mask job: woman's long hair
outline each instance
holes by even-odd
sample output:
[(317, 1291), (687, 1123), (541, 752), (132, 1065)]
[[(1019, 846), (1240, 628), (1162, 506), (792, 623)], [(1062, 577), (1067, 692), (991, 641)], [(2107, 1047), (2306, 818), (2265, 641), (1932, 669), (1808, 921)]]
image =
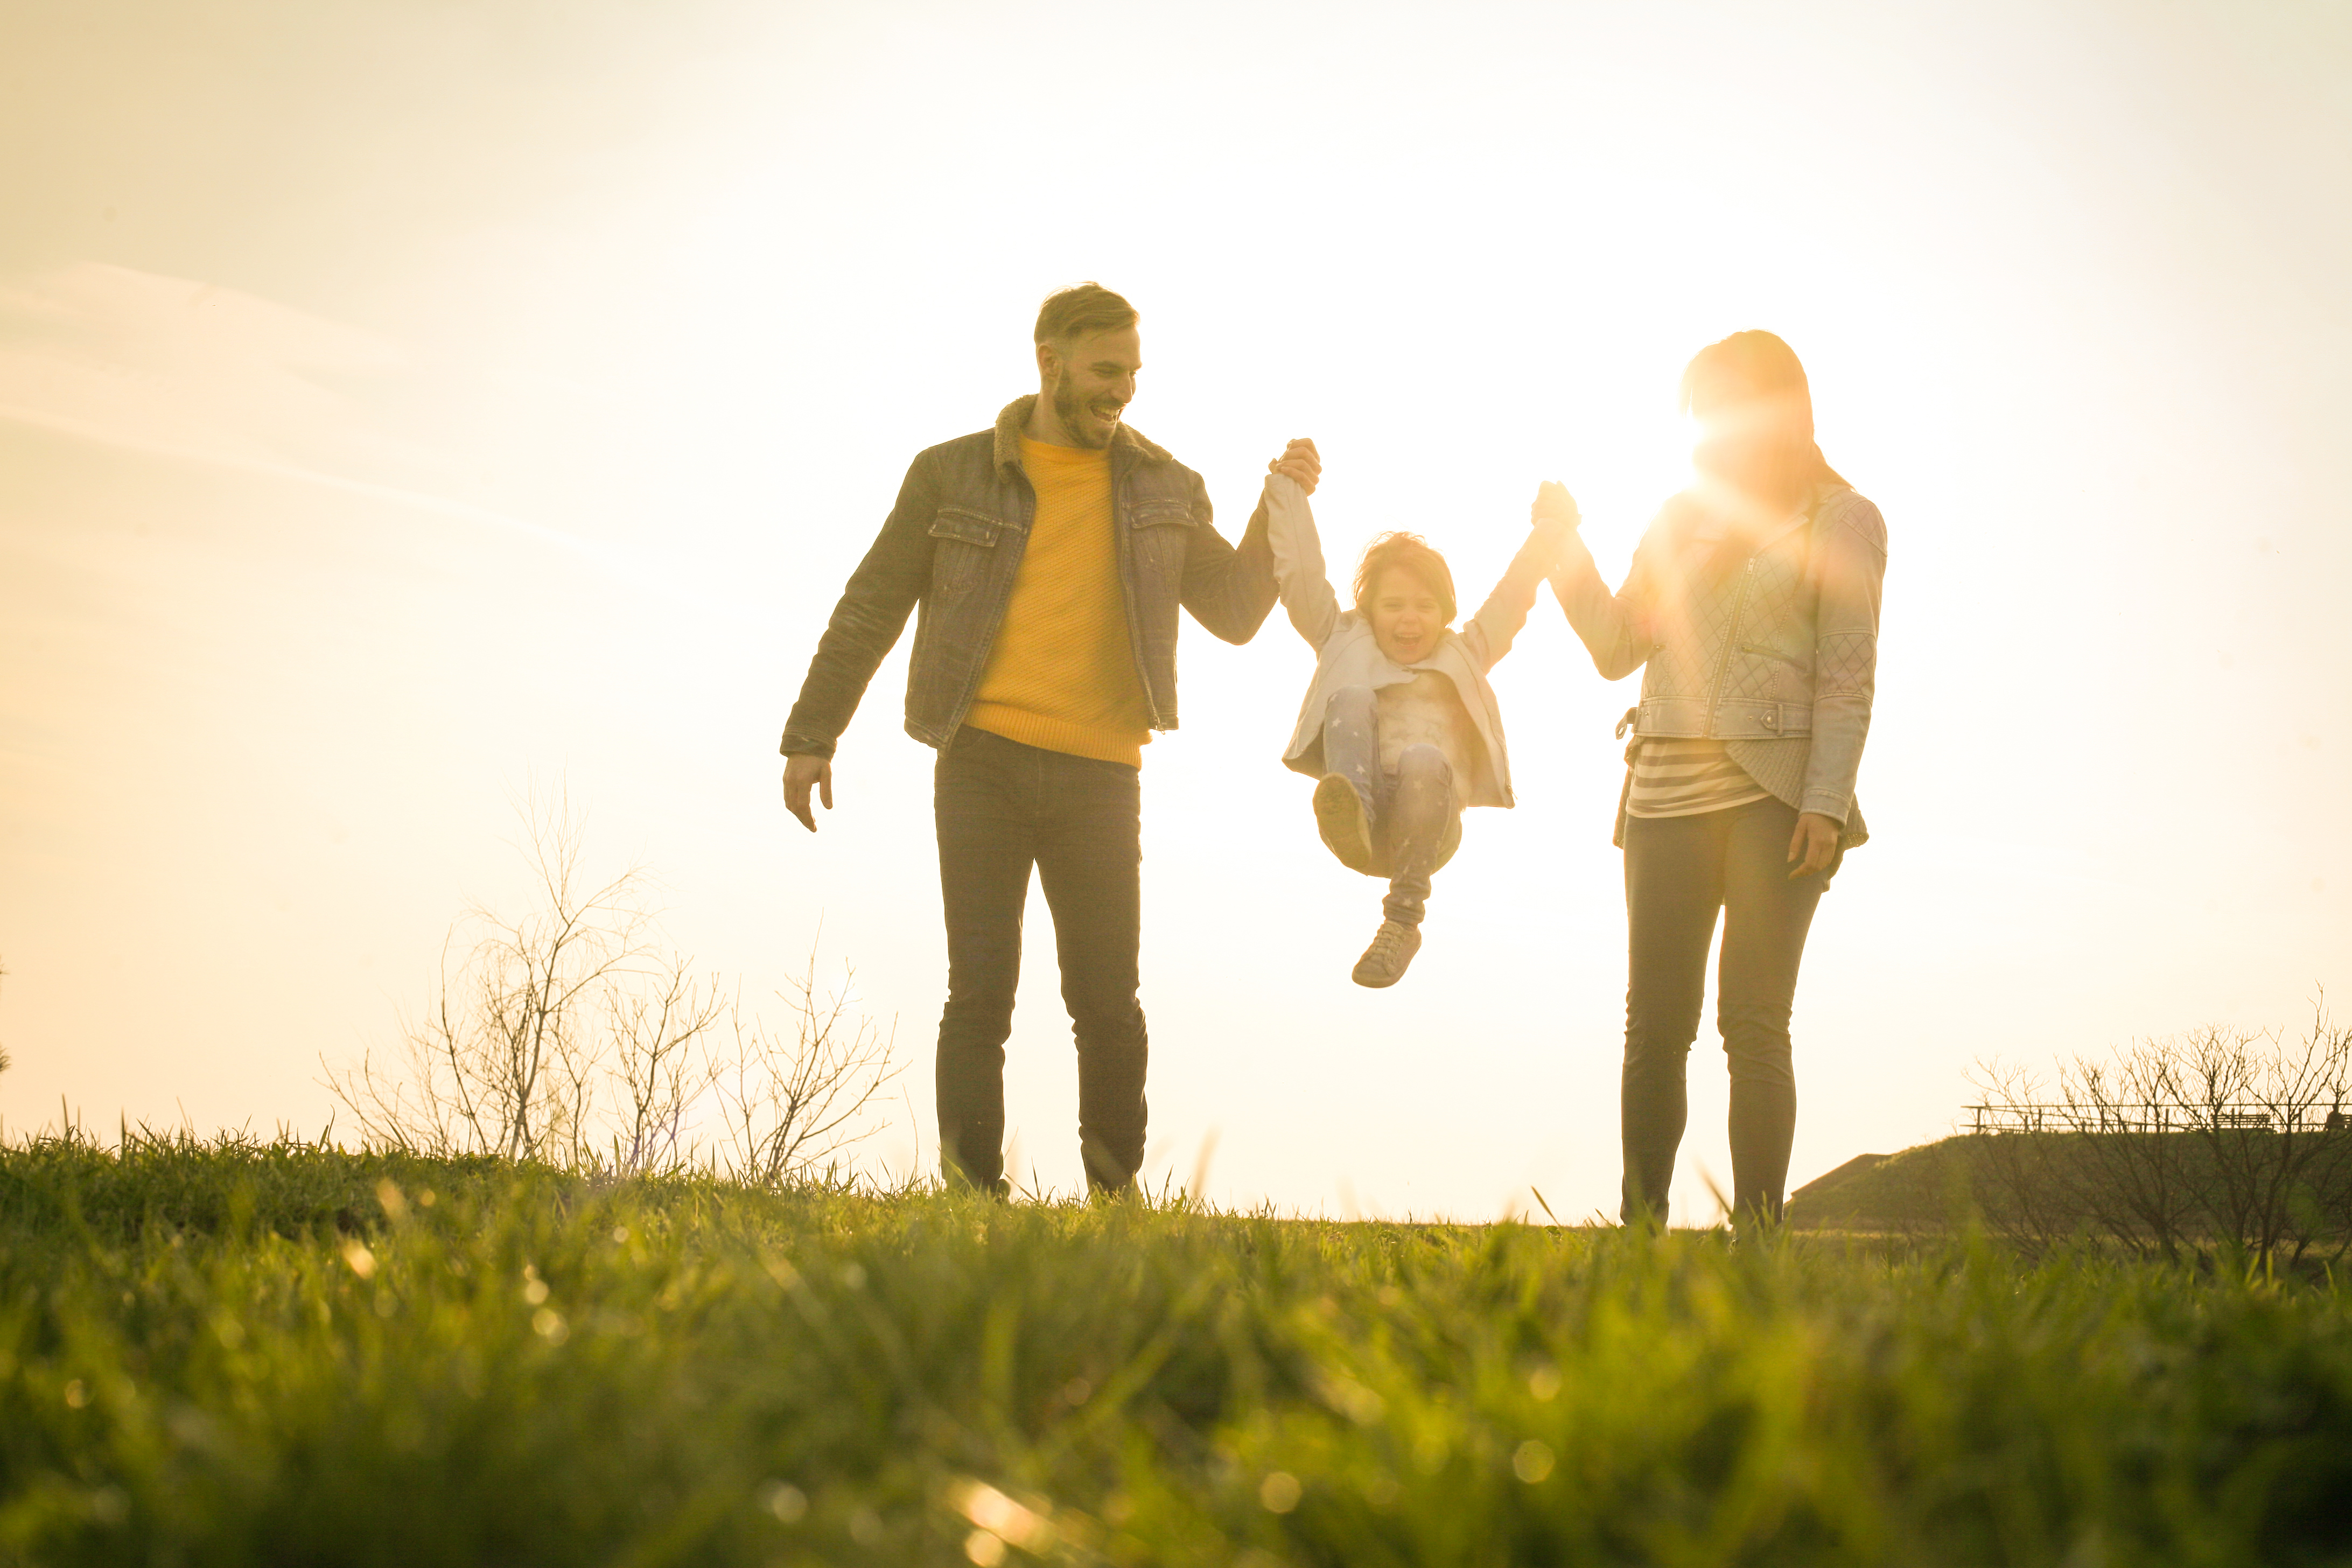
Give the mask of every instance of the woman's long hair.
[[(1735, 472), (1711, 467), (1708, 476), (1741, 492), (1763, 512), (1780, 517), (1807, 501), (1819, 485), (1847, 483), (1826, 461), (1816, 443), (1809, 383), (1799, 358), (1786, 342), (1768, 331), (1738, 331), (1701, 350), (1687, 364), (1679, 386), (1678, 408), (1708, 422), (1744, 417), (1764, 426), (1762, 441), (1744, 443)], [(1751, 529), (1734, 525), (1701, 572), (1703, 581), (1712, 581), (1736, 569), (1755, 546)]]
[(1771, 505), (1794, 506), (1819, 482), (1846, 483), (1826, 462), (1816, 442), (1809, 382), (1799, 358), (1786, 342), (1769, 331), (1752, 330), (1737, 332), (1701, 350), (1687, 364), (1679, 384), (1679, 410), (1705, 418), (1746, 405), (1773, 426), (1773, 437), (1759, 466), (1742, 475), (1722, 475)]

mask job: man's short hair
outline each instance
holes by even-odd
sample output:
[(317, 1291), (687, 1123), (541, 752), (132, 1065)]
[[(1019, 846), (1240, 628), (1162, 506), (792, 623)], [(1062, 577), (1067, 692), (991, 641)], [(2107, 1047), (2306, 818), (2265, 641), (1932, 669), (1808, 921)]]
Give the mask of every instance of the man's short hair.
[(1458, 609), (1454, 582), (1444, 557), (1416, 534), (1400, 531), (1381, 534), (1362, 555), (1352, 584), (1356, 609), (1368, 614), (1368, 601), (1378, 589), (1382, 574), (1391, 569), (1401, 569), (1420, 582), (1440, 602), (1442, 624), (1450, 626)]
[(1117, 331), (1134, 326), (1139, 314), (1125, 298), (1096, 282), (1087, 281), (1055, 291), (1043, 302), (1034, 328), (1034, 342), (1066, 342), (1108, 331)]

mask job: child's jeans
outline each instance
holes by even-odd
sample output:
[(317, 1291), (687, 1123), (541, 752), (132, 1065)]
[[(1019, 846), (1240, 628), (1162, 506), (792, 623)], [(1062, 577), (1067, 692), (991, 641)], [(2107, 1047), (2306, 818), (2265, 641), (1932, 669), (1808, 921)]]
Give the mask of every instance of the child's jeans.
[(1390, 891), (1382, 903), (1385, 918), (1411, 926), (1422, 922), (1433, 872), (1449, 859), (1459, 840), (1459, 808), (1454, 795), (1451, 769), (1441, 751), (1427, 744), (1406, 748), (1393, 774), (1381, 771), (1377, 694), (1370, 688), (1348, 687), (1335, 692), (1328, 704), (1323, 736), (1324, 769), (1346, 777), (1364, 801), (1377, 867), (1390, 872)]

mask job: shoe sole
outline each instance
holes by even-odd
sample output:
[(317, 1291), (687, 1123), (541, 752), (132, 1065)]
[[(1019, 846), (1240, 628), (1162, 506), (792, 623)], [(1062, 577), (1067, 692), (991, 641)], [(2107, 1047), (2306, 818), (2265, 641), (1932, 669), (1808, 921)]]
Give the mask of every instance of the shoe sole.
[(1352, 785), (1339, 774), (1328, 774), (1318, 781), (1314, 793), (1313, 806), (1320, 838), (1343, 866), (1360, 874), (1370, 874), (1371, 848), (1362, 802)]

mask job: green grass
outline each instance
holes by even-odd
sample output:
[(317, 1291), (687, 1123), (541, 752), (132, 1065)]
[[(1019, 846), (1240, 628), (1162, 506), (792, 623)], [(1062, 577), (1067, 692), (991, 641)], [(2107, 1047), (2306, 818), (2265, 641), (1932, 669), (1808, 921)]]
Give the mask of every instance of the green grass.
[(1286, 1222), (1132, 1206), (1012, 1206), (931, 1194), (754, 1194), (699, 1182), (593, 1186), (542, 1171), (256, 1146), (136, 1145), (124, 1156), (56, 1142), (0, 1151), (0, 1563), (1154, 1564), (2282, 1563), (2352, 1561), (2352, 1322), (2334, 1288), (2078, 1259), (2027, 1268), (1981, 1245), (1887, 1253), (1802, 1237), (1735, 1249), (1710, 1237)]

